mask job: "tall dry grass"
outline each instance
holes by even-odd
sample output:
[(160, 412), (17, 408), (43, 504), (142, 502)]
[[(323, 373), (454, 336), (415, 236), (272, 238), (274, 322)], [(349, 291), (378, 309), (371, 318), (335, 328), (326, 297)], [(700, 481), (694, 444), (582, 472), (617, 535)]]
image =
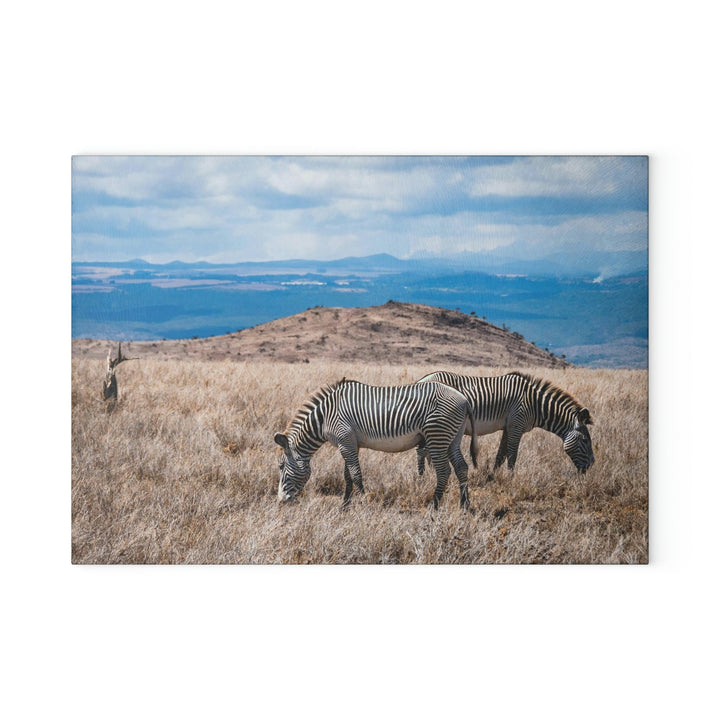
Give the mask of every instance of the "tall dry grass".
[[(118, 371), (120, 402), (109, 414), (99, 397), (104, 368), (97, 360), (75, 359), (72, 369), (72, 560), (76, 563), (645, 563), (648, 554), (647, 372), (618, 370), (540, 370), (534, 373), (557, 383), (590, 408), (595, 422), (592, 431), (596, 463), (585, 476), (577, 475), (558, 438), (538, 429), (524, 436), (515, 473), (501, 470), (489, 484), (485, 480), (499, 443), (499, 433), (479, 439), (479, 470), (470, 469), (471, 513), (461, 511), (455, 476), (440, 511), (430, 511), (435, 479), (432, 470), (419, 479), (414, 452), (395, 454), (360, 451), (367, 495), (354, 498), (348, 512), (340, 512), (344, 465), (337, 450), (326, 443), (313, 459), (313, 475), (297, 503), (279, 507), (276, 500), (280, 451), (272, 435), (286, 426), (308, 393), (325, 383), (345, 376), (374, 384), (405, 384), (436, 368), (327, 363), (295, 364), (162, 361), (145, 360), (124, 364)], [(461, 367), (450, 369), (471, 374), (500, 374), (501, 369)], [(467, 437), (462, 447), (469, 458)]]

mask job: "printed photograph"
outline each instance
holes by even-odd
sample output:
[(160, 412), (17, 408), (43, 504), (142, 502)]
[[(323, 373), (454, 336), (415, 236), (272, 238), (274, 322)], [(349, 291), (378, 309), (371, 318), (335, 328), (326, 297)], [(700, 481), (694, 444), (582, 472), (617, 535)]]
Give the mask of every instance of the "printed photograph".
[(72, 563), (81, 564), (647, 564), (648, 554), (648, 157), (636, 156), (77, 156), (72, 158)]

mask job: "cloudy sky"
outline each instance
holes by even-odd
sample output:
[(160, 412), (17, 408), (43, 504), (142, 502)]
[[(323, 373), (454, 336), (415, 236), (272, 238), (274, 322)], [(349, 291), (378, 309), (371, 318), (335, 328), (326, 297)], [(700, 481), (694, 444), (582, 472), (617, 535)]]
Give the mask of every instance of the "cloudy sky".
[(72, 252), (74, 261), (103, 261), (142, 258), (150, 262), (193, 261), (226, 262), (299, 258), (330, 259), (387, 252), (401, 258), (451, 255), (465, 251), (501, 255), (505, 258), (539, 259), (559, 252), (575, 257), (591, 251), (646, 250), (648, 230), (647, 160), (643, 157), (232, 157), (76, 156), (72, 164)]

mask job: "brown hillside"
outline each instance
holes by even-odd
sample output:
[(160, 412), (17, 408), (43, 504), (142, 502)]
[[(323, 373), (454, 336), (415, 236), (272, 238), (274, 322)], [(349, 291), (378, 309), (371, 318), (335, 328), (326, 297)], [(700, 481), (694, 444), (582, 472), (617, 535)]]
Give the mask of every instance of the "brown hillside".
[[(316, 307), (297, 314), (227, 335), (196, 339), (132, 342), (125, 347), (126, 354), (141, 357), (153, 356), (168, 359), (262, 361), (267, 360), (290, 362), (332, 361), (427, 365), (473, 365), (515, 367), (567, 367), (569, 363), (546, 352), (523, 339), (520, 335), (461, 312), (423, 305), (389, 301), (386, 305), (360, 308), (338, 308)], [(110, 347), (108, 340), (72, 340), (73, 357), (105, 357)]]

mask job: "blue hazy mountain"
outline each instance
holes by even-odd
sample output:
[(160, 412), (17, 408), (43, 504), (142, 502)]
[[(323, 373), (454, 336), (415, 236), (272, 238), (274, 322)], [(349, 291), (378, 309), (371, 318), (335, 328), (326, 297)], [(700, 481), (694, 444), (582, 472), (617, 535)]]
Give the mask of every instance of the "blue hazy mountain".
[(207, 272), (213, 269), (224, 272), (229, 270), (241, 275), (276, 271), (282, 269), (293, 271), (328, 273), (333, 271), (345, 274), (352, 272), (415, 272), (423, 274), (434, 274), (440, 268), (451, 270), (470, 270), (494, 274), (520, 274), (536, 276), (579, 277), (615, 276), (647, 273), (647, 251), (630, 251), (612, 252), (589, 251), (580, 258), (571, 260), (561, 254), (551, 255), (538, 259), (508, 258), (489, 253), (485, 254), (465, 252), (445, 257), (421, 256), (410, 259), (399, 259), (386, 253), (362, 257), (348, 257), (331, 261), (296, 259), (276, 261), (248, 262), (225, 264), (213, 264), (202, 261), (189, 263), (176, 260), (166, 264), (153, 265), (142, 259), (110, 262), (73, 262), (73, 269), (89, 268), (100, 265), (107, 268), (124, 269), (146, 269), (160, 273), (164, 272), (181, 273), (192, 271)]
[(491, 264), (478, 255), (402, 260), (386, 254), (329, 261), (293, 260), (223, 264), (173, 262), (159, 266), (142, 260), (72, 263), (72, 337), (126, 340), (150, 340), (216, 335), (250, 327), (318, 305), (348, 307), (379, 305), (392, 300), (430, 305), (474, 313), (499, 326), (505, 325), (538, 345), (581, 365), (643, 367), (647, 366), (648, 300), (647, 253), (599, 254), (583, 267), (569, 267), (555, 257), (542, 262), (515, 260)]

